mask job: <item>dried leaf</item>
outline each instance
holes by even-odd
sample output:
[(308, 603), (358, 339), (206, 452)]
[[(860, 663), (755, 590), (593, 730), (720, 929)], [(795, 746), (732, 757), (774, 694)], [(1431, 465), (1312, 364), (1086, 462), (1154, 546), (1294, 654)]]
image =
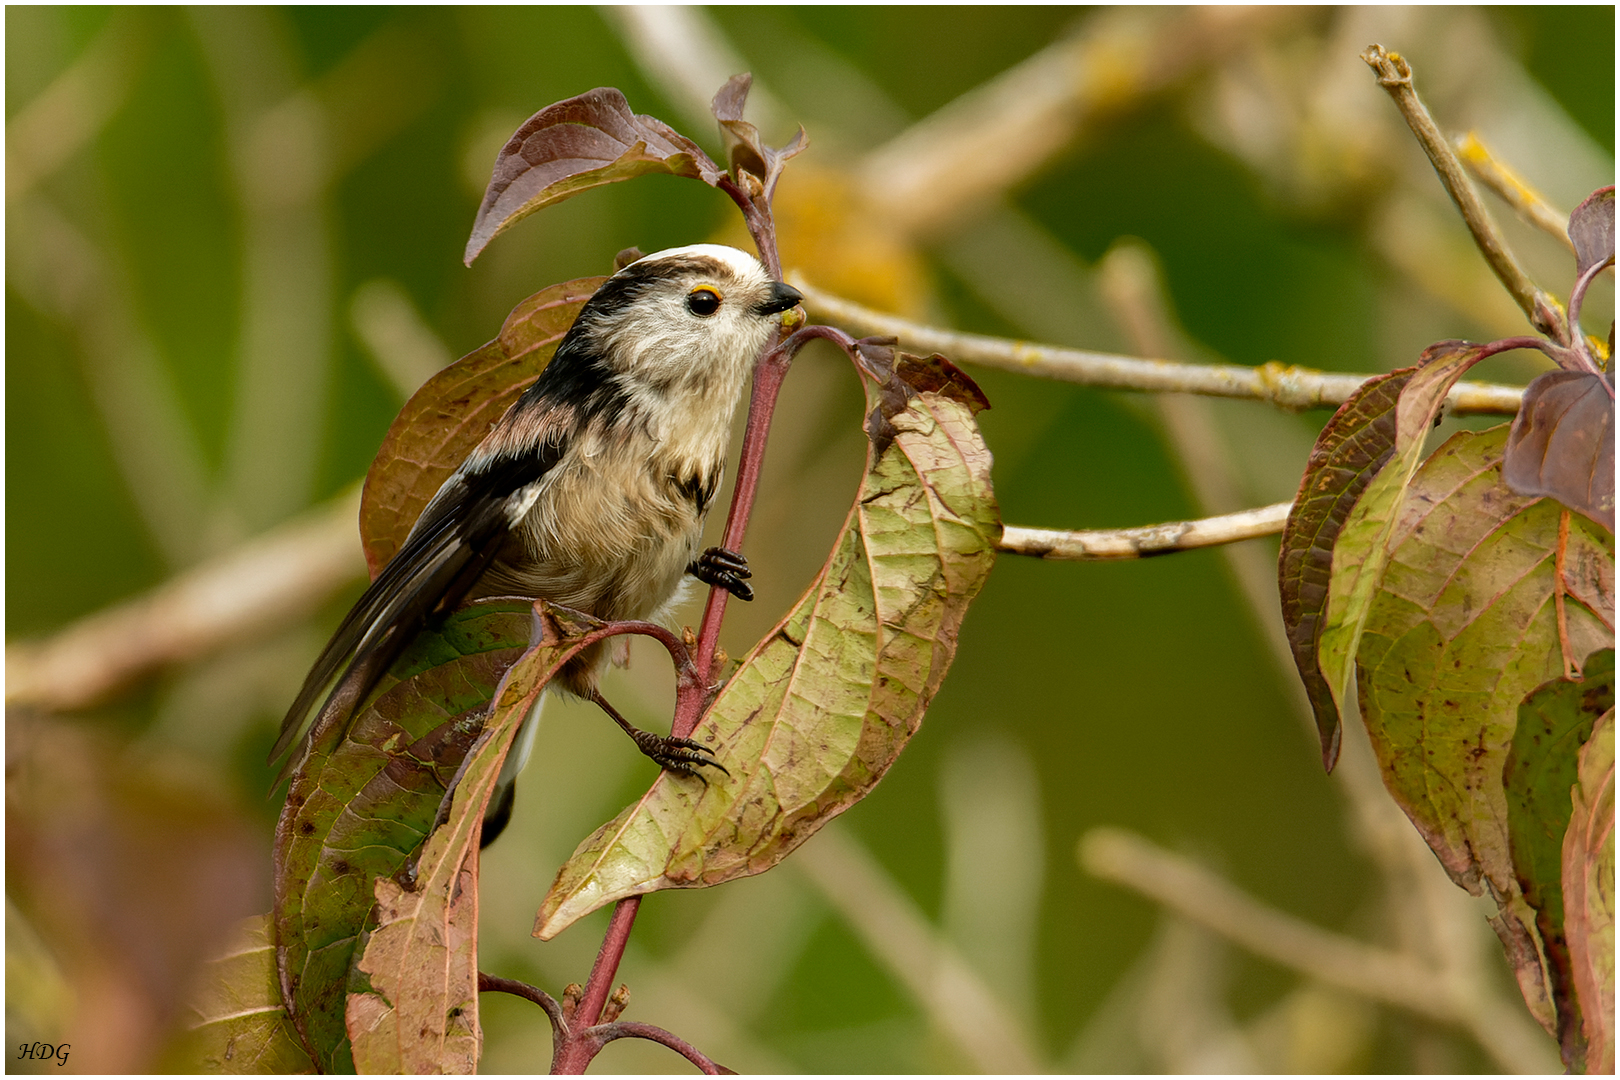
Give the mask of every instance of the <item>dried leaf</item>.
[(807, 147), (809, 141), (802, 126), (783, 148), (772, 148), (764, 144), (755, 125), (743, 119), (746, 101), (752, 82), (752, 73), (742, 73), (732, 77), (712, 99), (711, 110), (717, 119), (727, 151), (728, 164), (733, 175), (740, 178), (743, 170), (762, 181), (769, 180), (783, 163)]
[(1584, 1036), (1565, 933), (1565, 904), (1562, 888), (1563, 843), (1571, 821), (1571, 789), (1577, 781), (1578, 756), (1599, 718), (1614, 707), (1614, 650), (1605, 648), (1586, 660), (1581, 679), (1558, 679), (1536, 688), (1519, 706), (1517, 721), (1503, 774), (1513, 866), (1527, 902), (1536, 912), (1535, 923), (1548, 963), (1559, 1040), (1566, 1066), (1584, 1059)]
[(313, 1063), (303, 1049), (283, 1007), (270, 932), (271, 915), (259, 915), (243, 921), (222, 954), (207, 963), (201, 992), (188, 1006), (191, 1012), (186, 1034), (174, 1063), (177, 1070), (217, 1074), (314, 1073)]
[(277, 828), (275, 846), (275, 923), (278, 970), (285, 1002), (304, 1043), (323, 1071), (349, 1071), (353, 1068), (344, 1020), (344, 999), (359, 935), (373, 925), (374, 883), (406, 868), (433, 828), (438, 809), (460, 765), (481, 732), (486, 708), (507, 668), (528, 648), (533, 618), (529, 600), (484, 601), (452, 614), (438, 629), (421, 632), (390, 669), (341, 739), (334, 733), (312, 745), (309, 758), (293, 778)]
[(496, 235), (531, 213), (590, 188), (655, 172), (699, 179), (713, 186), (723, 173), (695, 143), (655, 118), (632, 113), (623, 94), (615, 88), (599, 88), (544, 108), (526, 121), (500, 151), (463, 257), (468, 266)]
[(1615, 188), (1611, 185), (1597, 190), (1577, 207), (1571, 214), (1568, 226), (1568, 233), (1576, 251), (1578, 267), (1577, 276), (1585, 274), (1591, 267), (1612, 261), (1615, 257)]
[(367, 477), (360, 512), (361, 538), (372, 577), (377, 575), (403, 543), (427, 503), (517, 397), (541, 372), (587, 300), (607, 278), (587, 277), (551, 286), (525, 299), (510, 312), (497, 338), (434, 375), (415, 393), (396, 418), (385, 437)]
[(1430, 346), (1417, 366), (1371, 380), (1340, 408), (1315, 445), (1284, 533), (1278, 569), (1285, 627), (1315, 714), (1325, 768), (1331, 770), (1339, 753), (1340, 723), (1367, 606), (1384, 570), (1394, 516), (1419, 460), (1425, 438), (1451, 386), (1480, 357), (1483, 347), (1453, 340)]
[[(1459, 433), (1437, 450), (1415, 475), (1391, 527), (1387, 566), (1369, 605), (1357, 657), (1361, 711), (1387, 786), (1456, 883), (1478, 895), (1487, 879), (1506, 925), (1497, 928), (1507, 942), (1534, 931), (1534, 914), (1522, 897), (1512, 861), (1503, 775), (1521, 703), (1533, 689), (1562, 675), (1563, 663), (1554, 608), (1554, 567), (1561, 508), (1553, 501), (1515, 496), (1500, 481), (1500, 456), (1508, 433), (1505, 425), (1480, 433)], [(1566, 573), (1613, 558), (1613, 537), (1581, 518), (1572, 518)], [(1612, 644), (1612, 632), (1593, 611), (1571, 598), (1566, 604), (1569, 639), (1575, 655), (1584, 656)], [(1530, 1009), (1552, 1030), (1546, 976), (1537, 965), (1516, 971)], [(1575, 582), (1582, 593), (1595, 590), (1594, 582)]]
[(870, 445), (867, 473), (829, 562), (795, 607), (751, 653), (718, 696), (692, 736), (710, 746), (734, 778), (699, 781), (663, 773), (642, 798), (583, 842), (559, 874), (538, 915), (535, 934), (548, 939), (588, 912), (624, 897), (667, 888), (701, 887), (767, 870), (832, 817), (863, 797), (883, 775), (918, 726), (954, 655), (961, 619), (993, 563), (1000, 522), (990, 483), (990, 456), (973, 420), (978, 389), (943, 361), (902, 358), (893, 365), (901, 374), (931, 372), (938, 392), (910, 387), (891, 374), (882, 385), (865, 379), (868, 401), (892, 434), (886, 446)]
[(1614, 531), (1615, 519), (1614, 399), (1611, 384), (1601, 375), (1581, 371), (1560, 370), (1543, 373), (1530, 383), (1512, 426), (1502, 473), (1510, 489), (1522, 495), (1547, 495)]
[(1563, 848), (1563, 890), (1566, 901), (1566, 933), (1587, 1045), (1584, 1062), (1569, 1064), (1589, 1074), (1612, 1074), (1615, 1070), (1614, 1027), (1615, 1016), (1614, 859), (1614, 715), (1612, 708), (1596, 725), (1578, 760), (1578, 780), (1572, 792), (1572, 815)]
[(478, 1016), (477, 920), (478, 908), (478, 842), (484, 811), (515, 733), (555, 670), (580, 648), (580, 637), (601, 625), (594, 620), (541, 605), (537, 606), (540, 640), (509, 668), (498, 692), (496, 706), (456, 782), (448, 818), (430, 834), (405, 885), (395, 878), (379, 877), (375, 882), (377, 925), (368, 936), (356, 966), (362, 989), (347, 996), (346, 1019), (356, 1067), (365, 1074), (475, 1073), (482, 1045)]

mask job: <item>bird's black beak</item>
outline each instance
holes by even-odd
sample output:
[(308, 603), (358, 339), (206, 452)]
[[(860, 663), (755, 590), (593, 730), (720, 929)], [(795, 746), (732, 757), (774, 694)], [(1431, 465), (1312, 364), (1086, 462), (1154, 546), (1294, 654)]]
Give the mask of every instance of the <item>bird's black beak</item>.
[(789, 310), (799, 304), (803, 298), (799, 291), (791, 286), (781, 282), (774, 282), (766, 300), (762, 301), (755, 309), (761, 315), (775, 314)]

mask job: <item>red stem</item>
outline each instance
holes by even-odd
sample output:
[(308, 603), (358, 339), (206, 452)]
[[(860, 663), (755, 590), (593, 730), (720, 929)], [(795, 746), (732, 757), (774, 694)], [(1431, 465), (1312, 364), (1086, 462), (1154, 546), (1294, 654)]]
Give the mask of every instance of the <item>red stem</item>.
[(621, 901), (616, 905), (585, 989), (584, 995), (575, 1011), (569, 1035), (555, 1050), (552, 1066), (553, 1074), (582, 1074), (603, 1043), (590, 1037), (587, 1030), (597, 1024), (605, 1005), (639, 908), (640, 897), (632, 897)]

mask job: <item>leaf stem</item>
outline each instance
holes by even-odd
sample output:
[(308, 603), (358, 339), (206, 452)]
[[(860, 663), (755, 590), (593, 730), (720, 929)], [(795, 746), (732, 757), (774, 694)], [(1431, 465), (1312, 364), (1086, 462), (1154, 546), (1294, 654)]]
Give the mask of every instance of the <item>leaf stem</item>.
[[(870, 309), (810, 285), (796, 275), (792, 283), (805, 295), (807, 306), (819, 316), (862, 335), (895, 337), (912, 352), (942, 352), (953, 360), (1096, 387), (1151, 392), (1172, 392), (1264, 401), (1288, 410), (1334, 408), (1346, 401), (1372, 375), (1334, 374), (1274, 362), (1259, 366), (1194, 364), (1116, 355), (947, 330)], [(1524, 394), (1520, 387), (1460, 381), (1448, 396), (1448, 404), (1455, 415), (1514, 415)]]
[(1415, 90), (1410, 63), (1398, 53), (1386, 51), (1380, 44), (1372, 44), (1360, 56), (1377, 75), (1379, 84), (1388, 92), (1417, 139), (1464, 220), (1485, 260), (1535, 328), (1563, 345), (1569, 344), (1569, 331), (1555, 301), (1531, 280), (1508, 248), (1502, 234), (1469, 181), (1458, 157)]
[(723, 1075), (734, 1074), (732, 1070), (719, 1065), (684, 1040), (664, 1029), (650, 1024), (626, 1021), (597, 1025), (581, 1033), (581, 1037), (588, 1037), (597, 1042), (599, 1048), (607, 1043), (620, 1038), (641, 1038), (661, 1044), (677, 1052), (695, 1065), (704, 1073), (710, 1075)]
[(546, 1012), (552, 1024), (554, 1040), (560, 1044), (566, 1037), (568, 1024), (560, 1004), (543, 990), (520, 981), (478, 972), (478, 988), (480, 992), (499, 992), (521, 997), (538, 1005)]

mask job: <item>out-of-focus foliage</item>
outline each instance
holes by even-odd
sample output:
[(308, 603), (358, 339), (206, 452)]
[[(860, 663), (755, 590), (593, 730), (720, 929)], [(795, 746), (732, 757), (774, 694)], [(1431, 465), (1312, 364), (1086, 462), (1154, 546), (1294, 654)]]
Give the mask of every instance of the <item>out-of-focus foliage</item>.
[[(496, 153), (524, 118), (545, 104), (605, 85), (722, 153), (671, 81), (644, 66), (621, 14), (574, 8), (103, 9), (7, 8), (7, 637), (40, 637), (231, 546), (357, 480), (414, 384), (397, 385), (400, 356), (457, 356), (491, 339), (514, 304), (550, 283), (609, 271), (614, 252), (711, 240), (735, 212), (708, 187), (655, 176), (587, 192), (503, 234), (469, 271), (459, 261)], [(1434, 946), (1393, 913), (1412, 898), (1379, 877), (1375, 838), (1347, 812), (1344, 776), (1324, 778), (1291, 681), (1218, 552), (1121, 564), (1056, 565), (1002, 558), (964, 627), (956, 664), (920, 733), (871, 797), (841, 822), (877, 859), (897, 906), (842, 893), (789, 860), (765, 876), (646, 903), (622, 975), (635, 992), (629, 1016), (668, 1027), (739, 1070), (936, 1070), (974, 1065), (948, 1020), (888, 965), (899, 936), (853, 920), (883, 910), (961, 960), (1022, 1024), (1037, 1065), (1076, 1069), (1465, 1069), (1502, 1067), (1463, 1034), (1303, 983), (1082, 874), (1071, 853), (1081, 831), (1113, 823), (1211, 859), (1252, 894), (1319, 925), (1420, 952)], [(982, 332), (1123, 350), (1130, 340), (1102, 301), (1094, 266), (1124, 236), (1153, 247), (1184, 337), (1225, 359), (1371, 371), (1407, 366), (1431, 341), (1524, 332), (1521, 318), (1482, 269), (1428, 168), (1355, 54), (1379, 40), (1412, 58), (1436, 114), (1482, 138), (1564, 211), (1612, 178), (1613, 9), (1327, 9), (1258, 19), (1163, 90), (1140, 94), (1126, 62), (1093, 66), (1110, 108), (1086, 116), (1034, 173), (920, 240), (872, 210), (860, 165), (910, 125), (1066, 35), (1124, 22), (1148, 52), (1175, 13), (986, 8), (724, 8), (706, 16), (759, 82), (749, 108), (772, 143), (803, 121), (811, 140), (781, 190), (784, 265), (864, 299)], [(71, 1041), (74, 1069), (135, 1072), (158, 1063), (198, 969), (241, 917), (270, 908), (267, 746), (312, 656), (361, 583), (303, 625), (203, 658), (82, 715), (7, 717), (7, 897), (42, 948), (29, 956), (32, 985), (66, 987), (53, 1011), (8, 1005), (8, 1041)], [(1006, 520), (1059, 527), (1135, 526), (1204, 510), (1141, 399), (975, 371), (995, 409), (981, 417)], [(648, 786), (652, 770), (591, 710), (551, 709), (509, 833), (482, 858), (481, 966), (556, 989), (588, 971), (602, 915), (542, 944), (529, 938), (535, 904), (577, 840)], [(807, 351), (790, 379), (748, 548), (758, 600), (733, 609), (722, 641), (737, 653), (769, 629), (823, 562), (862, 470), (861, 394), (842, 360)], [(1237, 498), (1252, 506), (1292, 496), (1323, 413), (1294, 417), (1224, 401), (1209, 409), (1216, 452), (1230, 460)], [(533, 1071), (549, 1059), (549, 1028), (530, 1004), (486, 994), (484, 1071)], [(639, 724), (667, 718), (671, 682), (662, 652), (638, 646), (608, 692)], [(1569, 253), (1493, 204), (1512, 244), (1544, 286), (1565, 287)], [(603, 1052), (607, 1070), (680, 1067), (669, 1051), (625, 1039)], [(1542, 368), (1499, 357), (1473, 374), (1525, 382)], [(1613, 794), (1585, 761), (1577, 812)], [(1613, 303), (1605, 284), (1587, 303), (1587, 326), (1607, 324)], [(1486, 979), (1514, 993), (1494, 942), (1485, 941)], [(1613, 947), (1581, 945), (1588, 973)]]

